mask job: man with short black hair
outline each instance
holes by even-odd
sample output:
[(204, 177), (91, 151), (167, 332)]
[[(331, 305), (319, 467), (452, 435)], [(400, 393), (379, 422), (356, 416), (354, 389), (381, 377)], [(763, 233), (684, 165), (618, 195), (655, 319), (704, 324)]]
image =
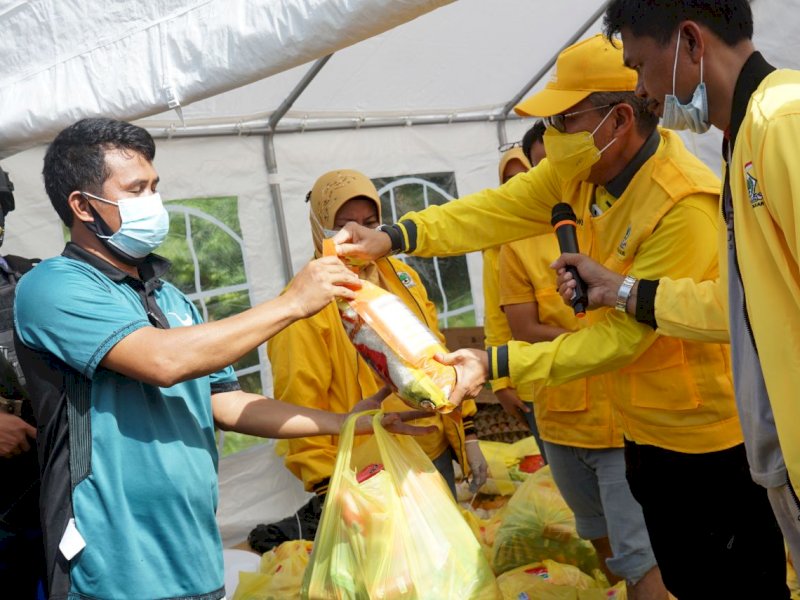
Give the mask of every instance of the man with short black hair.
[[(626, 308), (636, 319), (663, 334), (697, 340), (730, 340), (736, 395), (751, 475), (756, 482), (765, 487), (796, 566), (800, 560), (800, 431), (796, 381), (800, 368), (800, 354), (794, 350), (800, 340), (800, 275), (797, 206), (800, 189), (800, 172), (797, 168), (797, 141), (800, 137), (800, 70), (775, 70), (753, 46), (753, 16), (748, 0), (613, 0), (606, 11), (605, 28), (607, 36), (622, 33), (625, 62), (639, 73), (637, 91), (663, 118), (665, 127), (703, 133), (713, 124), (724, 132), (725, 181), (718, 216), (724, 217), (718, 244), (721, 265), (720, 280), (700, 282), (664, 277), (635, 281)], [(581, 255), (564, 255), (555, 266), (576, 265), (589, 287), (589, 299), (593, 305), (611, 305), (621, 284), (619, 276)], [(574, 284), (565, 275), (562, 290), (569, 295)]]
[(522, 150), (532, 166), (536, 166), (546, 155), (543, 138), (546, 128), (542, 120), (537, 119), (535, 123), (527, 130), (523, 136), (521, 144)]
[[(27, 382), (40, 433), (37, 439), (42, 465), (42, 513), (50, 598), (156, 598), (217, 600), (225, 595), (220, 537), (215, 517), (217, 491), (215, 427), (266, 437), (291, 437), (338, 433), (345, 416), (294, 406), (242, 390), (230, 365), (290, 323), (315, 313), (336, 297), (351, 298), (359, 279), (335, 258), (323, 258), (306, 265), (283, 295), (229, 318), (204, 324), (197, 309), (183, 293), (162, 279), (170, 265), (153, 252), (167, 236), (169, 219), (157, 190), (159, 178), (152, 164), (156, 146), (146, 130), (125, 122), (98, 118), (81, 120), (61, 132), (49, 146), (44, 161), (44, 182), (52, 204), (72, 236), (62, 255), (44, 261), (19, 281), (15, 306), (16, 347)], [(376, 393), (370, 406), (386, 394)]]

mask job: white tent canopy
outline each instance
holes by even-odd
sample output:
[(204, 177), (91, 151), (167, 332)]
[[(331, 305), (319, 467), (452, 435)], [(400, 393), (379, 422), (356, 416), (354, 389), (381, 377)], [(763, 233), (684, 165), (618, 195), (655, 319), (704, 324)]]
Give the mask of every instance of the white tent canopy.
[[(318, 175), (334, 168), (353, 168), (384, 180), (429, 174), (450, 174), (458, 196), (497, 184), (498, 143), (518, 139), (531, 122), (507, 117), (515, 99), (544, 85), (548, 69), (559, 49), (576, 39), (598, 32), (603, 3), (596, 0), (458, 0), (162, 0), (149, 2), (84, 0), (69, 2), (0, 0), (0, 57), (0, 155), (16, 186), (17, 210), (9, 216), (4, 252), (46, 258), (62, 251), (64, 232), (44, 193), (40, 174), (44, 144), (62, 127), (83, 116), (103, 115), (137, 121), (159, 138), (156, 160), (164, 198), (235, 198), (247, 291), (252, 305), (276, 296), (285, 284), (288, 271), (297, 269), (309, 259), (311, 246), (305, 195)], [(273, 496), (277, 474), (264, 477), (260, 498), (275, 499), (250, 512), (231, 503), (242, 495), (226, 493), (244, 470), (243, 457), (223, 461), (221, 520), (227, 543), (241, 540), (253, 524), (288, 514), (304, 496), (294, 478), (280, 474), (282, 497)], [(800, 39), (796, 35), (800, 0), (755, 0), (756, 43), (768, 60), (780, 66), (800, 68)], [(687, 144), (718, 171), (720, 136), (687, 136)], [(481, 319), (480, 257), (472, 256), (466, 261), (479, 323)], [(259, 366), (265, 390), (269, 391), (271, 378), (263, 353)], [(267, 470), (281, 463), (259, 455)]]

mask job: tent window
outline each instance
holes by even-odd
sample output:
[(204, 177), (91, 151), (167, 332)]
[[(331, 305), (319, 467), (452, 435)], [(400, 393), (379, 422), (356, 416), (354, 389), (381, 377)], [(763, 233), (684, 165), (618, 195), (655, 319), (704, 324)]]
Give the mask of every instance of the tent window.
[[(400, 256), (401, 259), (415, 269), (420, 275), (426, 287), (429, 296), (436, 305), (439, 315), (439, 326), (443, 328), (451, 327), (474, 326), (476, 322), (475, 306), (472, 294), (465, 256), (429, 259), (425, 258)], [(441, 205), (458, 197), (454, 172), (442, 172), (373, 179), (381, 199), (383, 219), (385, 223), (392, 223), (408, 211), (417, 211), (432, 205)]]
[[(188, 296), (206, 321), (221, 319), (251, 308), (250, 289), (244, 263), (244, 248), (238, 213), (238, 200), (235, 196), (174, 200), (164, 203), (171, 219), (169, 236), (158, 252), (173, 263), (167, 279)], [(261, 372), (266, 359), (262, 347), (247, 354), (233, 365), (243, 389), (248, 392), (262, 394)], [(223, 455), (237, 452), (265, 440), (229, 432), (224, 438)]]

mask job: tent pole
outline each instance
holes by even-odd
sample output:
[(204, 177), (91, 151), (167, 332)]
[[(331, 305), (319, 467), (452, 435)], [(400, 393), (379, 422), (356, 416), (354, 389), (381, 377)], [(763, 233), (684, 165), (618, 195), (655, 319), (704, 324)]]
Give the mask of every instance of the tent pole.
[(333, 54), (328, 55), (317, 60), (275, 111), (270, 115), (267, 125), (267, 132), (264, 138), (264, 150), (268, 176), (270, 194), (272, 198), (279, 238), (285, 281), (286, 285), (293, 278), (293, 270), (288, 235), (275, 151), (274, 136), (278, 123), (324, 66)]
[[(348, 130), (433, 125), (445, 125), (462, 123), (495, 122), (496, 112), (475, 112), (459, 114), (423, 114), (411, 116), (385, 116), (351, 115), (336, 117), (313, 117), (293, 118), (285, 117), (274, 129), (274, 134), (281, 134), (323, 131), (344, 131)], [(267, 121), (263, 119), (233, 123), (225, 123), (206, 125), (188, 125), (178, 128), (172, 126), (166, 127), (146, 126), (147, 131), (156, 139), (265, 135), (269, 133)], [(519, 119), (515, 114), (510, 114), (506, 120)]]
[(500, 145), (507, 143), (505, 122), (508, 118), (509, 114), (513, 109), (546, 74), (555, 63), (559, 54), (566, 48), (577, 42), (598, 19), (603, 16), (611, 0), (604, 0), (600, 6), (589, 18), (569, 39), (544, 65), (531, 79), (510, 101), (506, 103), (497, 116), (497, 134)]

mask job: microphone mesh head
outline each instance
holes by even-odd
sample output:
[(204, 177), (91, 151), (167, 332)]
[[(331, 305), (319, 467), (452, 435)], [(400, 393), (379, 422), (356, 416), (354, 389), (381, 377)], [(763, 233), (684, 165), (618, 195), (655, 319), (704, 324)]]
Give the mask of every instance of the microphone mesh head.
[(570, 205), (562, 202), (553, 206), (551, 215), (551, 225), (553, 226), (562, 221), (576, 221), (576, 216), (574, 211)]

